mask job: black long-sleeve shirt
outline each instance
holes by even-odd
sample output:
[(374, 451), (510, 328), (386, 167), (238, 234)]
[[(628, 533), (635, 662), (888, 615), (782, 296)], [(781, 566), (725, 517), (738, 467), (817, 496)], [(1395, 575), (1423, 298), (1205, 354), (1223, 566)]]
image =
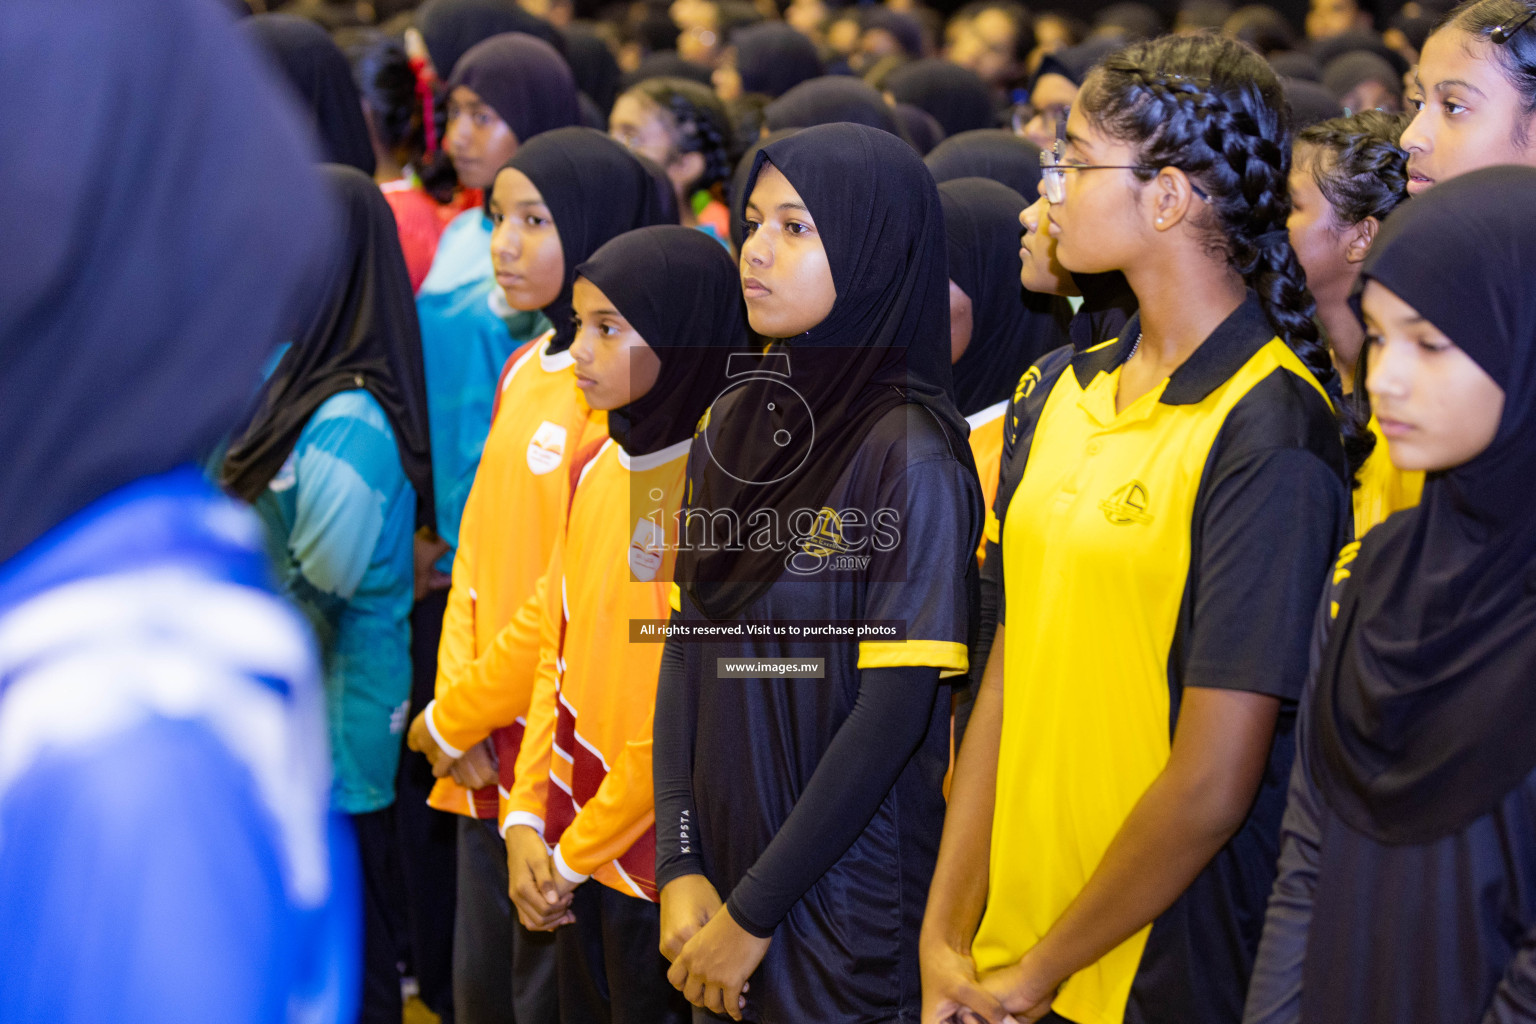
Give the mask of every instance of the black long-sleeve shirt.
[[(1428, 844), (1388, 845), (1355, 831), (1331, 811), (1314, 781), (1318, 766), (1308, 761), (1305, 737), (1316, 678), (1307, 684), (1282, 831), (1279, 867), (1244, 1013), (1244, 1024), (1531, 1024), (1536, 1021), (1536, 772), (1503, 799), (1497, 808), (1456, 833)], [(1331, 625), (1329, 607), (1338, 597), (1336, 585), (1324, 600), (1312, 646), (1314, 671)]]
[[(858, 563), (859, 536), (818, 537), (818, 550), (837, 549), (827, 570), (799, 577), (787, 573), (736, 618), (747, 625), (789, 620), (899, 621), (907, 631), (905, 643), (860, 643), (747, 635), (701, 643), (668, 643), (658, 689), (654, 746), (658, 885), (693, 872), (708, 877), (743, 928), (774, 939), (748, 993), (747, 1019), (770, 1024), (816, 1024), (860, 1020), (915, 1019), (920, 1003), (916, 943), (943, 824), (942, 780), (948, 764), (949, 691), (939, 679), (964, 679), (981, 509), (979, 487), (928, 413), (914, 407), (890, 413), (871, 433), (824, 502), (832, 510), (859, 509), (866, 524), (875, 508), (899, 509), (900, 542)], [(717, 658), (824, 658), (824, 678), (791, 679), (720, 675)], [(699, 622), (701, 615), (684, 593), (673, 622)]]

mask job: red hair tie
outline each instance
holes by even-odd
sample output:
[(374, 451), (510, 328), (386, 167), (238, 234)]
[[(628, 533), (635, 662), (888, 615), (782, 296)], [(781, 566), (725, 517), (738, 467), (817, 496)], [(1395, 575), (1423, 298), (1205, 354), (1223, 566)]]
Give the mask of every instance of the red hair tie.
[(437, 133), (435, 121), (435, 96), (431, 73), (425, 58), (419, 56), (411, 58), (409, 65), (416, 79), (416, 89), (422, 108), (426, 152), (429, 156), (437, 150)]

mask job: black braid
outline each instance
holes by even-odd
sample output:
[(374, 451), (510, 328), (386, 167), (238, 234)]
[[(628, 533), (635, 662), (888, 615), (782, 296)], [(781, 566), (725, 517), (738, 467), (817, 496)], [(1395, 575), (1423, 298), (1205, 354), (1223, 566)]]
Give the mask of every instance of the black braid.
[(725, 106), (708, 87), (690, 80), (677, 78), (652, 78), (639, 83), (632, 90), (658, 106), (670, 117), (675, 127), (677, 149), (682, 154), (698, 152), (704, 160), (704, 171), (693, 187), (697, 190), (706, 190), (728, 179), (733, 169), (734, 132)]
[[(1221, 37), (1167, 37), (1136, 44), (1105, 59), (1085, 84), (1077, 102), (1107, 135), (1136, 145), (1139, 163), (1149, 168), (1178, 167), (1210, 198), (1210, 243), (1255, 291), (1269, 322), (1333, 398), (1351, 472), (1359, 469), (1375, 442), (1352, 404), (1342, 401), (1338, 375), (1315, 320), (1316, 306), (1285, 229), (1292, 205), (1288, 185), (1291, 151), (1287, 109), (1280, 82), (1265, 60), (1243, 45)], [(1135, 172), (1143, 180), (1150, 180), (1155, 170)]]

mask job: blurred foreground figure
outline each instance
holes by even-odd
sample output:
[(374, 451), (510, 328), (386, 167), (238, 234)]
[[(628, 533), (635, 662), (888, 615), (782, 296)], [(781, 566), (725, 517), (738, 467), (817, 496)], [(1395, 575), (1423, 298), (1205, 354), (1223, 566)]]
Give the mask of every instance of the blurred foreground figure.
[(329, 764), (315, 652), (304, 622), (274, 594), (255, 517), (205, 484), (198, 466), (253, 397), (263, 362), (303, 315), (302, 282), (325, 275), (336, 221), (313, 170), (314, 145), (217, 0), (7, 0), (0, 8), (0, 138), (0, 236), (0, 440), (0, 790), (0, 1021), (340, 1021), (356, 1013), (357, 878), (350, 838), (328, 815)]

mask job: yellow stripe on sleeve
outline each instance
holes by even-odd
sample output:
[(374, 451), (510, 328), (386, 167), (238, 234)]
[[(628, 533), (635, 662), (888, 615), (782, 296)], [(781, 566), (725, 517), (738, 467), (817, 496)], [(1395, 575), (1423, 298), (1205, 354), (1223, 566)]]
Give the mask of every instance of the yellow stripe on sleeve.
[(860, 641), (857, 669), (893, 667), (922, 666), (939, 668), (941, 678), (963, 675), (968, 671), (968, 652), (964, 643), (930, 640), (909, 640), (905, 641)]

